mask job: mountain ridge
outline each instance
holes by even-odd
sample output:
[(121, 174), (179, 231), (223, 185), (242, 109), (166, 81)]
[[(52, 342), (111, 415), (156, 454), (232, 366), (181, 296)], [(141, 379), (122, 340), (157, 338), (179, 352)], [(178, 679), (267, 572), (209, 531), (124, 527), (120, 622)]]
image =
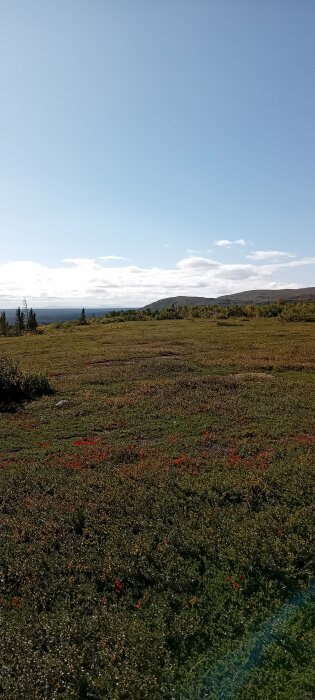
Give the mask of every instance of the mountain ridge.
[(262, 290), (250, 290), (221, 296), (214, 298), (187, 296), (183, 295), (172, 297), (164, 298), (148, 304), (143, 307), (143, 310), (159, 311), (165, 308), (170, 308), (173, 304), (176, 306), (205, 306), (215, 304), (222, 306), (250, 304), (258, 304), (273, 303), (281, 298), (288, 302), (292, 302), (315, 301), (315, 287), (307, 287), (305, 288), (292, 289)]

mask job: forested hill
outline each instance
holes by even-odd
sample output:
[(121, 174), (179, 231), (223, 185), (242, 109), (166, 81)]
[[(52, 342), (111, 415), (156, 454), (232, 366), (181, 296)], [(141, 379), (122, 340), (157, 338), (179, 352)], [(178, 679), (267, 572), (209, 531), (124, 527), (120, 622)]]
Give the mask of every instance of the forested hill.
[(263, 290), (253, 290), (232, 294), (222, 296), (215, 298), (184, 296), (180, 296), (165, 298), (149, 304), (142, 308), (146, 310), (159, 311), (165, 308), (169, 308), (173, 305), (178, 306), (196, 306), (200, 305), (203, 306), (217, 304), (222, 306), (252, 304), (263, 304), (276, 302), (280, 298), (284, 299), (289, 302), (315, 301), (315, 287), (307, 287), (309, 288), (291, 289)]

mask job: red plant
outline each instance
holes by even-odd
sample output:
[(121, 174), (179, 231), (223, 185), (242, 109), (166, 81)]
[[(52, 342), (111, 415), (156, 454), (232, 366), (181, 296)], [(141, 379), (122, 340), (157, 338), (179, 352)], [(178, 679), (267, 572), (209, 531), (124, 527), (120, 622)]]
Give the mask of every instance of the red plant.
[(142, 606), (147, 600), (147, 595), (145, 592), (144, 594), (137, 602), (134, 607), (137, 609), (140, 609)]
[(236, 452), (235, 448), (234, 447), (231, 451), (230, 449), (229, 459), (229, 463), (234, 466), (234, 465), (239, 464), (242, 460), (242, 458)]
[(116, 578), (114, 582), (115, 590), (116, 593), (120, 593), (122, 591), (123, 585), (122, 581), (118, 578)]
[(186, 464), (188, 457), (187, 459), (187, 455), (179, 455), (179, 456), (175, 458), (174, 462), (178, 465), (182, 465)]
[(209, 457), (210, 455), (210, 454), (209, 450), (205, 449), (203, 449), (201, 453), (201, 456), (205, 458)]
[(299, 434), (291, 436), (291, 439), (299, 443), (300, 444), (308, 446), (312, 446), (313, 445), (315, 441), (315, 437), (314, 435), (304, 434)]
[(73, 446), (79, 446), (94, 445), (96, 441), (96, 438), (92, 438), (84, 437), (73, 441)]

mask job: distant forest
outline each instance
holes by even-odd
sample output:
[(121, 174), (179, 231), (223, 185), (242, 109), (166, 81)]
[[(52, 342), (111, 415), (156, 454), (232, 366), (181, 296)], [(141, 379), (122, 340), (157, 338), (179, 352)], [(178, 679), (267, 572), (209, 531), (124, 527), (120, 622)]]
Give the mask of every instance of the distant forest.
[[(83, 324), (104, 324), (131, 321), (174, 320), (187, 319), (212, 319), (223, 322), (229, 319), (274, 318), (284, 321), (297, 321), (315, 322), (315, 301), (290, 303), (281, 298), (276, 303), (260, 304), (232, 305), (227, 307), (223, 307), (216, 304), (205, 306), (191, 306), (187, 305), (181, 306), (174, 304), (167, 308), (153, 310), (149, 308), (111, 311), (102, 317), (95, 317), (84, 319)], [(82, 324), (82, 319), (61, 323), (52, 324), (54, 328)]]

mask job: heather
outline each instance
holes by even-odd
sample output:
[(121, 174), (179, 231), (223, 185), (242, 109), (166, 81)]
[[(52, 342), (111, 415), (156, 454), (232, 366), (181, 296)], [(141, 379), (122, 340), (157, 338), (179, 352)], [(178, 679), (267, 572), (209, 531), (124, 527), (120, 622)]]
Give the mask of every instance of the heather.
[(260, 317), (234, 318), (219, 318), (120, 320), (46, 328), (42, 334), (0, 338), (0, 351), (8, 357), (18, 375), (38, 374), (45, 377), (55, 392), (17, 405), (14, 412), (1, 413), (0, 434), (0, 620), (0, 686), (3, 698), (13, 699), (165, 700), (298, 698), (309, 700), (313, 697), (314, 610), (313, 503), (314, 398), (313, 324)]

